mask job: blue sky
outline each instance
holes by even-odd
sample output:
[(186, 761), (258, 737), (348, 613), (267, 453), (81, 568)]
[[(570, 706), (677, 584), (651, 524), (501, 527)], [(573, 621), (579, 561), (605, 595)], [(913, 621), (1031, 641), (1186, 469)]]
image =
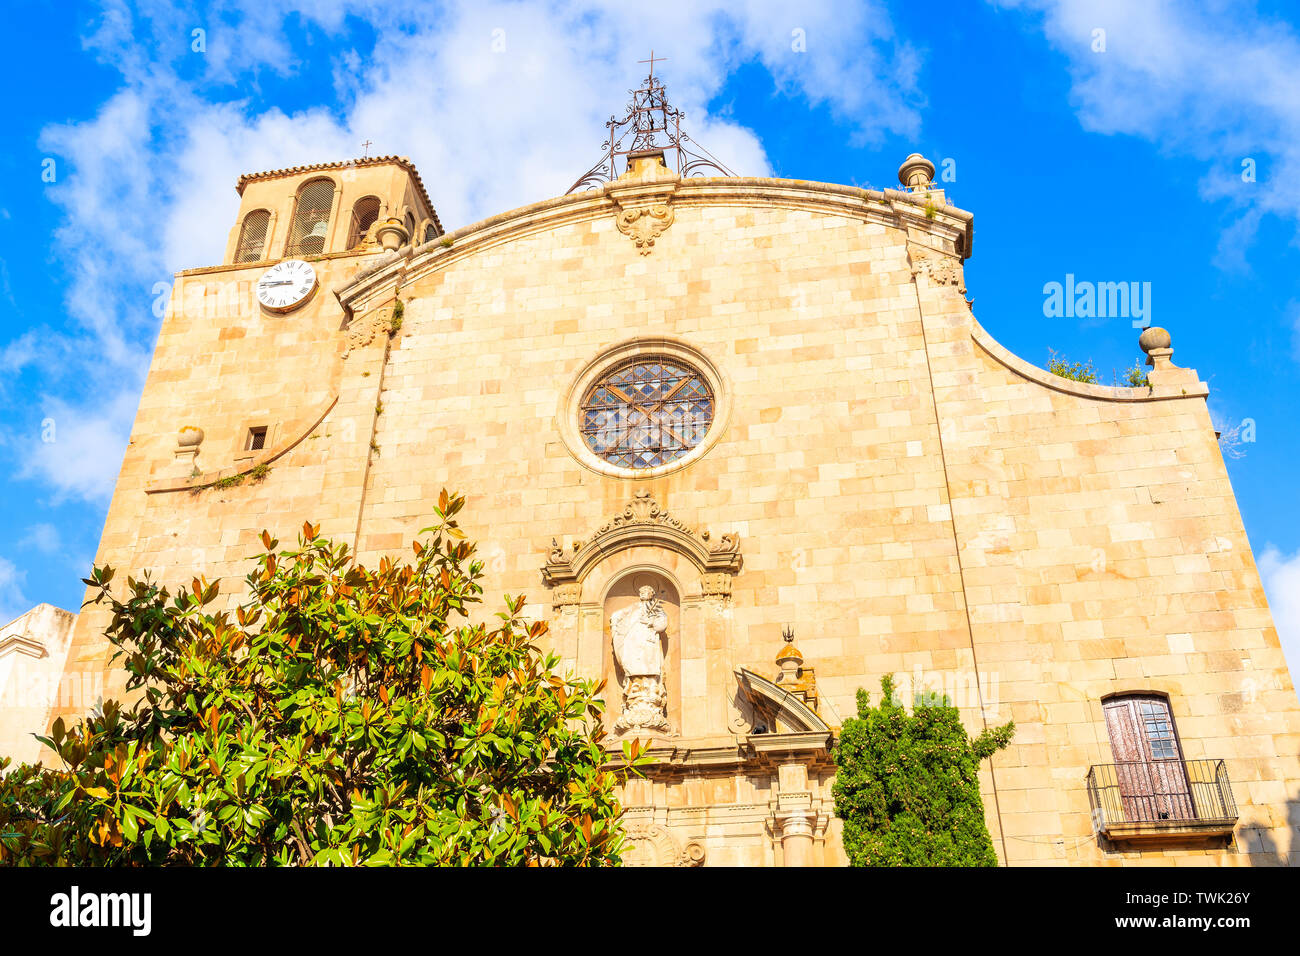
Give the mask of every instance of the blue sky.
[(1300, 33), (1289, 4), (1030, 1), (950, 4), (713, 2), (643, 4), (609, 3), (227, 2), (212, 5), (31, 3), (7, 11), (7, 89), (0, 203), (0, 481), (0, 622), (41, 601), (78, 608), (159, 324), (158, 290), (176, 270), (219, 262), (239, 203), (233, 187), (239, 173), (359, 155), (361, 142), (415, 160), (447, 229), (561, 192), (598, 157), (604, 119), (622, 108), (651, 48), (669, 60), (659, 69), (692, 134), (738, 172), (888, 187), (902, 158), (916, 149), (950, 169), (949, 200), (975, 214), (976, 240), (965, 278), (980, 322), (1008, 348), (1041, 365), (1051, 349), (1096, 364), (1105, 382), (1139, 356), (1131, 319), (1045, 317), (1043, 285), (1073, 274), (1079, 280), (1151, 283), (1151, 321), (1172, 331), (1176, 363), (1196, 368), (1211, 387), (1210, 412), (1221, 429), (1242, 439), (1228, 448), (1228, 469), (1294, 671), (1300, 669), (1300, 507), (1296, 506), (1294, 388), (1300, 353)]

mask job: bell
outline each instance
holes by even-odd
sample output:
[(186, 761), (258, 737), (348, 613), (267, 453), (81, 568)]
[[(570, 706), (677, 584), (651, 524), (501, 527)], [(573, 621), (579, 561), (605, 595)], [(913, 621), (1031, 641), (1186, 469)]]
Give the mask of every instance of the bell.
[(327, 222), (324, 220), (320, 220), (314, 225), (310, 234), (310, 237), (324, 239), (327, 233)]

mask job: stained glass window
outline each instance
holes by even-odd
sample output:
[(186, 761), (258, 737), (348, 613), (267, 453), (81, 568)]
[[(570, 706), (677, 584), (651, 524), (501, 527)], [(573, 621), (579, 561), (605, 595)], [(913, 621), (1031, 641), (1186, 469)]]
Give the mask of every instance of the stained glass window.
[(687, 454), (702, 441), (713, 421), (715, 406), (714, 396), (703, 375), (681, 362), (643, 358), (617, 368), (597, 381), (585, 395), (580, 412), (580, 430), (589, 449), (613, 465), (630, 469), (648, 469), (669, 463)]

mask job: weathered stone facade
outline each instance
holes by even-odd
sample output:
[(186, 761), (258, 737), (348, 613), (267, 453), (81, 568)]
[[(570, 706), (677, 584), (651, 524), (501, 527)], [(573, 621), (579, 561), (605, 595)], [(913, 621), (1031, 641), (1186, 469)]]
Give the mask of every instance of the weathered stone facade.
[[(528, 206), (443, 235), (408, 164), (372, 161), (245, 177), (241, 211), (280, 209), (259, 260), (228, 264), (178, 274), (96, 561), (182, 583), (201, 571), (236, 597), (262, 528), (289, 540), (305, 519), (369, 559), (408, 548), (442, 487), (468, 494), (464, 523), (487, 564), (486, 594), (527, 594), (527, 614), (549, 620), (555, 648), (577, 671), (618, 681), (607, 622), (648, 583), (661, 594), (668, 623), (662, 676), (671, 734), (656, 741), (657, 768), (625, 791), (636, 861), (672, 865), (840, 864), (829, 748), (835, 726), (854, 713), (854, 692), (894, 672), (908, 689), (948, 691), (972, 731), (1015, 718), (1016, 739), (982, 774), (988, 823), (1005, 863), (1244, 864), (1286, 860), (1300, 819), (1300, 711), (1206, 408), (1207, 387), (1154, 346), (1150, 389), (1109, 388), (1059, 379), (1006, 352), (980, 327), (964, 295), (962, 261), (972, 253), (973, 219), (923, 184), (885, 192), (784, 179), (686, 178), (650, 163), (602, 188)], [(1186, 759), (1223, 759), (1240, 818), (1227, 841), (1192, 826), (1136, 844), (1099, 835), (1087, 781), (1091, 766), (1114, 763), (1102, 699), (1134, 691), (1166, 695)], [(717, 399), (713, 425), (691, 455), (634, 473), (602, 462), (576, 433), (576, 405), (593, 373), (635, 355), (688, 361), (708, 379)], [(326, 252), (311, 257), (321, 288), (298, 310), (276, 315), (258, 307), (253, 286), (282, 250), (297, 190), (324, 175), (338, 184)], [(370, 193), (434, 229), (371, 235), (351, 251), (340, 238), (351, 204)], [(67, 671), (106, 675), (103, 613), (91, 606), (78, 618)], [(789, 625), (799, 649), (776, 664)], [(260, 427), (265, 446), (245, 450)]]
[(42, 748), (34, 735), (44, 732), (47, 715), (52, 707), (89, 710), (102, 695), (103, 675), (99, 672), (65, 672), (76, 617), (73, 613), (49, 604), (39, 604), (0, 628), (0, 756), (9, 757), (15, 764), (37, 760)]

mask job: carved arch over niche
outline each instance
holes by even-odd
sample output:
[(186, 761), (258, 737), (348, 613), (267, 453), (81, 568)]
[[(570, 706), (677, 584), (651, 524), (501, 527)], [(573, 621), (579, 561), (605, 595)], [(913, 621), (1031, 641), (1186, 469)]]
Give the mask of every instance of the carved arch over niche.
[(727, 597), (731, 591), (731, 580), (743, 565), (738, 534), (723, 534), (715, 539), (708, 530), (698, 530), (661, 506), (648, 490), (638, 490), (622, 510), (604, 522), (585, 539), (575, 538), (567, 550), (554, 539), (542, 572), (544, 583), (552, 589), (554, 607), (579, 604), (581, 583), (596, 565), (614, 553), (640, 547), (659, 547), (683, 556), (700, 572), (702, 593)]

